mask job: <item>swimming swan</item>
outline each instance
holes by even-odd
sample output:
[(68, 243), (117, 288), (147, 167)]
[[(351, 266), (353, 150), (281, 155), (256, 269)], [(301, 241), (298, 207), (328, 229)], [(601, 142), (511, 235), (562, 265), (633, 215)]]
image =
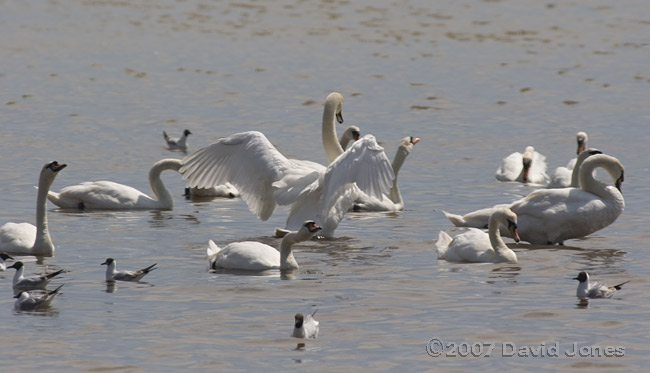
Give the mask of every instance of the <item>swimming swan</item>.
[(412, 150), (414, 146), (420, 139), (409, 136), (402, 139), (396, 153), (392, 164), (392, 168), (395, 176), (393, 180), (393, 184), (387, 195), (382, 195), (381, 198), (374, 198), (363, 194), (354, 201), (353, 211), (400, 211), (404, 209), (404, 202), (397, 184), (397, 178), (399, 171), (405, 160)]
[(298, 265), (292, 253), (292, 248), (294, 244), (311, 239), (318, 230), (322, 229), (313, 221), (306, 221), (298, 231), (290, 232), (283, 237), (280, 246), (280, 251), (268, 245), (259, 242), (251, 241), (235, 242), (229, 244), (223, 248), (219, 248), (211, 239), (206, 252), (210, 268), (215, 269), (219, 268), (251, 270), (263, 270), (274, 269), (289, 270), (298, 269)]
[(541, 184), (546, 184), (550, 178), (546, 174), (547, 165), (545, 159), (546, 157), (535, 151), (532, 146), (528, 146), (523, 153), (515, 152), (503, 159), (501, 165), (496, 171), (495, 178), (500, 181), (515, 181), (524, 183)]
[[(624, 199), (620, 191), (624, 176), (624, 167), (617, 158), (604, 154), (597, 154), (589, 157), (582, 164), (579, 171), (580, 188), (540, 189), (509, 205), (505, 204), (472, 212), (463, 216), (445, 213), (448, 219), (457, 226), (484, 227), (494, 209), (500, 207), (509, 207), (518, 217), (518, 232), (521, 240), (536, 244), (562, 244), (564, 240), (583, 237), (606, 227), (614, 222), (623, 211), (625, 204)], [(614, 182), (613, 186), (593, 178), (593, 171), (600, 167), (606, 170)], [(503, 235), (508, 236), (509, 232), (502, 230)]]
[(36, 226), (28, 223), (7, 223), (0, 227), (0, 250), (13, 254), (45, 256), (52, 256), (56, 248), (52, 243), (48, 228), (47, 213), (47, 194), (58, 172), (65, 168), (67, 164), (60, 164), (55, 161), (48, 163), (42, 168), (39, 179), (37, 200), (36, 207)]
[(440, 231), (436, 244), (436, 248), (438, 255), (438, 259), (443, 259), (449, 261), (474, 262), (506, 262), (517, 263), (517, 257), (514, 251), (507, 247), (503, 241), (499, 232), (499, 226), (503, 226), (509, 231), (516, 242), (520, 242), (517, 232), (517, 215), (505, 207), (495, 211), (490, 218), (488, 226), (489, 232), (487, 234), (482, 230), (475, 228), (470, 228), (466, 231), (456, 236), (452, 239), (446, 232)]
[(164, 159), (155, 163), (149, 171), (149, 184), (156, 198), (151, 197), (132, 187), (110, 181), (84, 182), (80, 184), (63, 188), (59, 193), (53, 192), (48, 192), (48, 199), (56, 205), (62, 208), (83, 210), (87, 209), (108, 210), (153, 209), (169, 210), (173, 209), (173, 195), (165, 186), (160, 177), (162, 171), (169, 170), (179, 171), (182, 162), (177, 159)]

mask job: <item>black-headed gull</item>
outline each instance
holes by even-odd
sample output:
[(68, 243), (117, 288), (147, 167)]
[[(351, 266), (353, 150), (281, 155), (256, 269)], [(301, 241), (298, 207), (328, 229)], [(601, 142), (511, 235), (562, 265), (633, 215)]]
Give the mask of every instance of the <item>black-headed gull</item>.
[(608, 298), (612, 297), (615, 292), (621, 289), (623, 285), (629, 282), (629, 280), (613, 286), (609, 286), (593, 281), (589, 281), (589, 277), (588, 273), (583, 271), (579, 273), (577, 277), (572, 279), (577, 280), (580, 282), (578, 286), (576, 294), (578, 298)]
[(295, 316), (295, 323), (292, 335), (292, 337), (305, 339), (308, 338), (317, 338), (319, 331), (319, 322), (315, 320), (313, 316), (315, 315), (318, 309), (311, 314), (304, 315), (301, 313), (297, 313)]
[(49, 307), (54, 298), (59, 294), (59, 290), (64, 286), (62, 285), (51, 291), (47, 291), (41, 295), (30, 293), (26, 291), (22, 291), (17, 295), (13, 298), (17, 298), (14, 304), (14, 307), (19, 310), (34, 310)]
[(16, 269), (16, 272), (13, 278), (13, 289), (16, 291), (22, 291), (40, 289), (44, 290), (46, 286), (52, 278), (65, 271), (63, 269), (44, 275), (28, 277), (24, 277), (24, 265), (22, 261), (17, 261), (12, 266), (6, 267)]
[(106, 281), (110, 282), (115, 281), (139, 281), (147, 274), (151, 271), (154, 270), (157, 263), (155, 263), (145, 268), (134, 271), (125, 271), (127, 270), (117, 271), (116, 268), (116, 261), (112, 258), (107, 258), (105, 262), (101, 263), (101, 265), (107, 265), (106, 274)]
[(178, 149), (179, 150), (187, 150), (187, 139), (188, 135), (192, 134), (191, 130), (185, 129), (181, 137), (179, 138), (173, 138), (169, 137), (167, 133), (163, 130), (163, 136), (169, 149), (174, 150)]

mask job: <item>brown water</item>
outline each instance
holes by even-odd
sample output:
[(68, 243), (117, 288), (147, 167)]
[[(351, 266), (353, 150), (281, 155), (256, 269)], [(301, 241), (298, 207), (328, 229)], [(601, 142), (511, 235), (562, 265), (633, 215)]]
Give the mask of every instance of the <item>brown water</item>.
[[(69, 271), (53, 282), (66, 285), (48, 313), (15, 313), (10, 283), (13, 271), (1, 273), (0, 330), (4, 370), (87, 371), (360, 370), (487, 370), (642, 371), (647, 365), (650, 302), (643, 291), (650, 281), (647, 226), (650, 201), (647, 157), (650, 80), (650, 18), (646, 1), (584, 1), (562, 2), (513, 1), (276, 1), (7, 1), (0, 3), (0, 81), (3, 161), (0, 165), (1, 221), (33, 221), (38, 169), (51, 158), (69, 164), (54, 183), (53, 190), (82, 181), (109, 179), (149, 192), (146, 176), (150, 165), (161, 158), (183, 156), (163, 149), (161, 130), (176, 135), (189, 127), (191, 151), (231, 132), (260, 129), (285, 155), (325, 163), (319, 135), (322, 103), (330, 90), (343, 93), (345, 125), (356, 124), (382, 141), (390, 158), (402, 136), (421, 137), (398, 177), (407, 210), (394, 214), (348, 215), (336, 231), (340, 239), (299, 244), (295, 255), (301, 267), (290, 280), (273, 271), (265, 276), (207, 271), (204, 250), (210, 238), (220, 244), (252, 238), (277, 245), (270, 232), (284, 223), (286, 211), (279, 209), (268, 222), (260, 222), (240, 200), (185, 201), (179, 175), (164, 174), (165, 183), (176, 192), (174, 211), (77, 213), (49, 210), (50, 229), (57, 249), (55, 256), (37, 263), (26, 257), (28, 273), (63, 267)], [(587, 131), (591, 145), (619, 158), (626, 168), (626, 210), (612, 226), (562, 247), (515, 246), (519, 265), (438, 263), (432, 246), (439, 230), (452, 229), (440, 211), (465, 212), (514, 199), (531, 191), (526, 186), (496, 182), (493, 175), (502, 157), (531, 145), (546, 156), (551, 170), (574, 157), (576, 131)], [(580, 304), (575, 296), (576, 281), (571, 280), (581, 269), (606, 282), (631, 280), (615, 298)], [(105, 286), (102, 262), (111, 255), (121, 268), (138, 268), (157, 262), (160, 268), (145, 278), (146, 283)], [(289, 337), (295, 312), (315, 311), (321, 323), (320, 337), (297, 349), (298, 341)], [(623, 357), (569, 357), (574, 343), (586, 349), (598, 346), (624, 349)], [(525, 351), (512, 354), (512, 347), (554, 346), (560, 350), (546, 349), (546, 357), (525, 357)], [(425, 346), (437, 337), (449, 348), (440, 357), (430, 357)], [(475, 358), (461, 350), (475, 345)]]

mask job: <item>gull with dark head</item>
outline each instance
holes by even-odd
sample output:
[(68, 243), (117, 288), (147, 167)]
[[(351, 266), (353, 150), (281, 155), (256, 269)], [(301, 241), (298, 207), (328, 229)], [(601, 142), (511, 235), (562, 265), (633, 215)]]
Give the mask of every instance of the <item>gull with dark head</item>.
[(130, 281), (135, 282), (139, 281), (147, 274), (156, 268), (157, 262), (145, 268), (133, 271), (124, 270), (120, 271), (116, 271), (116, 260), (112, 258), (107, 258), (105, 262), (101, 263), (101, 265), (106, 265), (106, 282), (121, 281)]

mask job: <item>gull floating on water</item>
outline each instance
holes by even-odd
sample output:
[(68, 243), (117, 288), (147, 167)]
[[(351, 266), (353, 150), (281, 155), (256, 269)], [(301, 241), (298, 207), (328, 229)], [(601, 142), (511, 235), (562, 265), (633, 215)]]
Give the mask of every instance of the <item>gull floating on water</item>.
[(106, 274), (106, 281), (112, 282), (113, 281), (139, 281), (147, 274), (151, 271), (154, 270), (157, 263), (155, 263), (145, 268), (134, 271), (125, 271), (127, 270), (117, 271), (116, 268), (116, 261), (112, 258), (107, 258), (105, 262), (101, 263), (101, 265), (107, 265)]
[(314, 319), (313, 317), (318, 310), (317, 310), (310, 314), (304, 315), (298, 312), (295, 316), (295, 323), (292, 335), (292, 337), (305, 339), (308, 338), (317, 338), (319, 330), (319, 322)]
[(589, 281), (589, 276), (587, 272), (580, 272), (577, 277), (572, 279), (580, 281), (577, 290), (577, 298), (608, 298), (612, 297), (615, 292), (621, 289), (623, 285), (629, 282), (629, 280), (614, 286), (608, 286), (597, 282)]
[(19, 310), (31, 310), (40, 309), (44, 308), (49, 307), (54, 298), (59, 294), (59, 290), (63, 287), (63, 284), (51, 291), (46, 291), (43, 295), (31, 294), (26, 291), (22, 291), (17, 295), (13, 298), (17, 298), (15, 302), (14, 307)]
[(16, 269), (16, 272), (13, 278), (13, 289), (16, 291), (21, 291), (34, 290), (38, 289), (45, 290), (46, 286), (52, 278), (65, 271), (62, 269), (48, 274), (37, 276), (28, 277), (24, 277), (24, 265), (22, 261), (17, 261), (12, 266), (6, 267)]
[(187, 136), (191, 134), (190, 130), (185, 129), (182, 136), (179, 138), (173, 138), (169, 137), (167, 133), (163, 130), (163, 136), (169, 149), (174, 150), (178, 149), (179, 150), (187, 150)]
[(0, 254), (0, 271), (5, 271), (7, 267), (5, 261), (8, 259), (14, 259), (11, 256), (3, 252), (1, 253)]

